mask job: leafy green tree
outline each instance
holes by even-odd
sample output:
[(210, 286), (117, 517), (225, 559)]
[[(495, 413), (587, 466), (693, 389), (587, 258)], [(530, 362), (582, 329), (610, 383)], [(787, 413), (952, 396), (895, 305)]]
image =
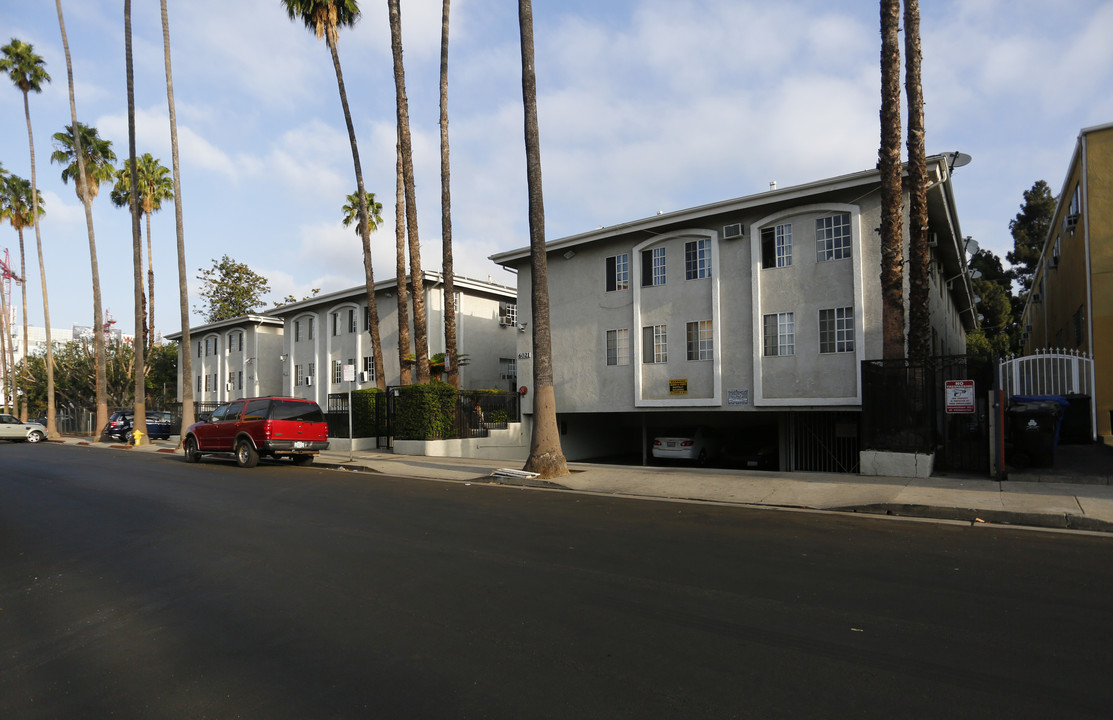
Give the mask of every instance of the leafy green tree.
[[(58, 344), (55, 354), (56, 370), (56, 398), (59, 407), (86, 410), (92, 408), (97, 401), (95, 349), (89, 340), (78, 339)], [(105, 344), (106, 366), (106, 402), (113, 408), (125, 408), (132, 405), (134, 396), (134, 353), (130, 342), (114, 340)], [(45, 413), (46, 395), (42, 379), (45, 373), (44, 356), (35, 354), (29, 360), (32, 380), (24, 387), (31, 412), (36, 415)]]
[(278, 307), (306, 300), (316, 296), (320, 293), (320, 288), (314, 288), (309, 295), (307, 295), (300, 299), (291, 294), (289, 294), (280, 300), (272, 303), (274, 307)]
[[(168, 169), (149, 153), (145, 153), (137, 159), (137, 177), (139, 189), (139, 208), (146, 220), (147, 278), (147, 316), (146, 347), (152, 347), (155, 333), (154, 320), (154, 281), (151, 220), (152, 213), (161, 210), (163, 202), (172, 202), (174, 197), (172, 178)], [(127, 207), (130, 202), (130, 172), (126, 166), (117, 171), (115, 184), (110, 195), (113, 204), (119, 207)]]
[[(307, 29), (313, 31), (319, 40), (324, 38), (331, 55), (338, 86), (343, 112), (351, 146), (361, 221), (359, 225), (363, 250), (365, 277), (365, 290), (367, 299), (373, 359), (376, 368), (383, 368), (378, 312), (375, 294), (370, 237), (370, 225), (363, 178), (356, 137), (347, 97), (338, 51), (338, 31), (340, 27), (353, 27), (361, 15), (357, 0), (281, 0), (291, 20), (301, 20)], [(378, 389), (385, 390), (385, 374), (376, 372), (376, 381)]]
[(199, 268), (197, 277), (202, 283), (200, 297), (205, 303), (200, 306), (195, 306), (194, 311), (204, 316), (206, 322), (210, 323), (233, 318), (252, 313), (264, 305), (263, 297), (270, 291), (269, 283), (265, 277), (254, 272), (245, 264), (237, 262), (225, 254), (219, 261), (213, 259), (211, 268)]
[[(0, 72), (7, 74), (14, 84), (22, 92), (29, 141), (32, 197), (31, 209), (36, 210), (40, 207), (37, 188), (36, 166), (32, 126), (29, 110), (29, 92), (41, 93), (43, 84), (50, 82), (43, 59), (34, 53), (32, 45), (13, 38), (9, 44), (0, 48)], [(36, 238), (43, 302), (44, 320), (47, 349), (45, 365), (45, 375), (47, 379), (47, 433), (50, 438), (58, 435), (55, 420), (54, 390), (53, 375), (54, 369), (48, 293), (40, 227), (37, 221), (37, 213), (32, 215)]]
[(149, 349), (146, 356), (147, 365), (146, 376), (146, 394), (152, 406), (156, 408), (165, 408), (176, 401), (178, 371), (178, 345), (174, 343), (152, 345)]
[(998, 354), (1008, 354), (1016, 351), (1019, 334), (1016, 329), (1015, 300), (1012, 290), (1011, 274), (1004, 269), (1001, 260), (997, 255), (986, 249), (981, 249), (970, 258), (969, 267), (973, 270), (979, 271), (982, 276), (973, 280), (973, 290), (980, 299), (977, 305), (977, 312), (983, 316), (979, 333), (987, 340), (987, 344)]
[(1009, 229), (1014, 240), (1014, 250), (1006, 254), (1006, 259), (1012, 266), (1012, 277), (1019, 282), (1023, 291), (1030, 290), (1034, 273), (1050, 228), (1057, 200), (1044, 180), (1039, 180), (1028, 190), (1023, 193), (1024, 200), (1019, 212), (1009, 224)]

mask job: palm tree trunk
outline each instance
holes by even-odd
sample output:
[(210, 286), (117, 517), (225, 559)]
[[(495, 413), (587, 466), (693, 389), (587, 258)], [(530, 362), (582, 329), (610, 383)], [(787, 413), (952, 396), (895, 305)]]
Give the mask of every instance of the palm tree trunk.
[[(0, 384), (0, 394), (2, 394), (2, 406), (5, 413), (9, 413), (9, 397), (15, 402), (15, 397), (12, 370), (14, 363), (14, 352), (10, 352), (8, 340), (11, 336), (9, 332), (9, 315), (7, 307), (7, 296), (3, 289), (2, 283), (0, 283), (0, 321), (0, 376), (2, 380)], [(19, 411), (16, 407), (14, 414)]]
[(531, 258), (531, 290), (534, 387), (534, 418), (529, 455), (524, 467), (527, 471), (539, 473), (542, 478), (551, 478), (569, 474), (562, 451), (557, 422), (552, 363), (543, 198), (534, 63), (534, 44), (531, 0), (519, 0), (519, 13), (521, 42), (525, 148), (526, 152)]
[(908, 139), (909, 227), (910, 243), (908, 264), (910, 279), (908, 351), (911, 358), (926, 359), (931, 353), (929, 297), (930, 291), (930, 250), (928, 244), (927, 178), (925, 140), (924, 106), (921, 73), (920, 13), (917, 0), (904, 0), (904, 17), (906, 68), (906, 90), (908, 101)]
[(398, 350), (401, 385), (409, 385), (412, 381), (412, 369), (409, 357), (411, 353), (408, 290), (406, 274), (405, 217), (404, 183), (403, 178), (401, 149), (400, 142), (396, 147), (396, 262), (398, 337)]
[(459, 387), (459, 378), (456, 312), (454, 282), (454, 265), (452, 249), (449, 146), (447, 97), (450, 0), (443, 0), (440, 69), (440, 128), (441, 150), (442, 244), (442, 265), (444, 304), (445, 360), (448, 366), (447, 381), (454, 387)]
[[(132, 220), (133, 270), (135, 326), (137, 333), (147, 323), (144, 302), (143, 253), (139, 201), (136, 150), (136, 138), (131, 19), (131, 0), (124, 0), (126, 85), (127, 91), (130, 181), (132, 189), (130, 196), (130, 209)], [(133, 344), (134, 359), (132, 371), (134, 379), (134, 406), (133, 426), (136, 445), (147, 444), (150, 440), (146, 437), (145, 352), (146, 338), (140, 335)]]
[(896, 359), (905, 357), (904, 331), (905, 327), (903, 292), (903, 193), (901, 185), (902, 170), (900, 156), (900, 57), (899, 40), (900, 0), (881, 0), (881, 29), (882, 39), (881, 62), (882, 94), (880, 114), (881, 140), (879, 156), (881, 204), (881, 268), (883, 355), (884, 359)]
[[(29, 348), (27, 305), (27, 281), (23, 229), (21, 225), (18, 230), (20, 259), (21, 295), (23, 320), (22, 324), (23, 334), (23, 351), (21, 376), (26, 380), (31, 379), (28, 368)], [(30, 419), (26, 400), (20, 403), (20, 418), (23, 423)]]
[[(38, 222), (38, 200), (36, 167), (32, 127), (29, 111), (28, 90), (23, 92), (30, 151), (32, 198), (32, 215), (36, 238), (43, 302), (46, 349), (47, 401), (47, 436), (56, 439), (59, 435), (56, 424), (53, 347), (51, 331), (47, 285), (40, 226)], [(61, 13), (60, 0), (56, 0), (59, 14)]]
[(154, 343), (155, 329), (154, 286), (153, 258), (151, 232), (151, 212), (146, 212), (147, 277), (148, 288), (147, 299), (147, 309), (149, 321), (147, 328), (147, 348), (152, 347)]
[(398, 135), (401, 148), (404, 190), (406, 205), (406, 225), (409, 248), (411, 293), (413, 310), (415, 355), (417, 365), (416, 380), (417, 384), (427, 384), (430, 378), (427, 324), (417, 214), (414, 174), (412, 160), (412, 148), (402, 55), (400, 7), (399, 0), (388, 0), (389, 18), (396, 90)]
[(93, 432), (98, 432), (106, 426), (108, 418), (107, 401), (105, 344), (99, 273), (96, 251), (95, 237), (91, 207), (93, 195), (88, 183), (77, 118), (74, 91), (71, 56), (69, 50), (60, 0), (56, 0), (56, 4), (66, 60), (70, 107), (74, 139), (74, 146), (78, 167), (78, 175), (75, 181), (80, 190), (79, 194), (84, 206), (89, 240), (94, 312), (93, 329), (94, 333), (96, 406), (96, 426)]
[(386, 389), (383, 359), (380, 337), (379, 319), (375, 294), (370, 237), (370, 223), (365, 188), (358, 151), (357, 142), (346, 93), (337, 47), (337, 34), (335, 26), (331, 26), (326, 33), (326, 41), (332, 57), (341, 101), (352, 152), (359, 202), (359, 225), (364, 257), (365, 280), (374, 366), (376, 371), (376, 385), (381, 391)]
[(161, 12), (164, 47), (164, 58), (170, 126), (172, 154), (172, 165), (178, 265), (181, 336), (180, 353), (181, 375), (182, 423), (178, 437), (184, 436), (184, 430), (193, 424), (195, 417), (190, 328), (189, 321), (187, 278), (184, 238), (184, 229), (179, 170), (179, 159), (175, 104), (173, 90), (167, 0), (161, 0)]

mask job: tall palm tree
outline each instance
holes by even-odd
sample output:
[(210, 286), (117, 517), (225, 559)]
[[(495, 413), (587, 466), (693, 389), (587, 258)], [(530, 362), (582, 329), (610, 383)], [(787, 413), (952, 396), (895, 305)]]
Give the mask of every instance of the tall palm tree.
[[(342, 207), (343, 217), (342, 222), (345, 227), (349, 227), (354, 223), (357, 236), (362, 236), (362, 230), (359, 221), (359, 199), (357, 193), (353, 192), (346, 197), (346, 204)], [(367, 193), (365, 201), (368, 209), (369, 220), (371, 224), (370, 231), (374, 232), (382, 221), (381, 213), (383, 205), (376, 201), (374, 193)]]
[[(153, 212), (161, 210), (163, 201), (174, 201), (173, 183), (170, 171), (149, 153), (145, 153), (137, 159), (137, 170), (139, 193), (139, 209), (144, 216), (146, 225), (147, 275), (147, 292), (146, 296), (147, 314), (146, 347), (152, 347), (155, 333), (154, 318), (154, 279), (151, 228), (151, 217)], [(129, 168), (125, 166), (117, 171), (115, 184), (110, 195), (114, 206), (124, 207), (129, 205), (131, 184)]]
[[(171, 139), (173, 184), (176, 225), (181, 333), (180, 356), (182, 364), (181, 372), (182, 382), (182, 430), (193, 424), (195, 417), (192, 372), (191, 338), (189, 324), (189, 315), (183, 215), (181, 197), (178, 143), (175, 104), (173, 89), (167, 0), (161, 0), (161, 16), (163, 33), (164, 57)], [(180, 432), (179, 437), (184, 436), (185, 432)]]
[(386, 388), (382, 359), (378, 313), (375, 295), (370, 238), (370, 223), (368, 219), (365, 190), (354, 127), (349, 107), (337, 48), (339, 27), (353, 27), (361, 14), (356, 0), (281, 0), (291, 20), (301, 20), (307, 28), (313, 31), (318, 39), (324, 38), (332, 58), (345, 120), (350, 142), (360, 204), (361, 236), (363, 247), (366, 291), (374, 366), (376, 370), (376, 386), (382, 390)]
[(458, 353), (454, 280), (454, 265), (452, 247), (448, 115), (447, 97), (450, 0), (443, 0), (440, 69), (440, 129), (441, 151), (442, 243), (442, 273), (444, 280), (445, 359), (448, 365), (447, 380), (453, 387), (459, 387)]
[(387, 0), (389, 15), (396, 93), (398, 135), (401, 155), (406, 209), (406, 222), (410, 261), (410, 278), (414, 319), (414, 339), (417, 368), (416, 382), (420, 384), (428, 383), (430, 379), (428, 349), (428, 339), (417, 215), (416, 197), (412, 155), (412, 148), (402, 55), (401, 21), (399, 0)]
[[(7, 73), (12, 81), (22, 91), (27, 126), (30, 154), (33, 224), (35, 230), (42, 291), (46, 347), (47, 402), (47, 435), (53, 438), (59, 435), (56, 424), (53, 347), (52, 340), (46, 275), (40, 229), (37, 212), (39, 205), (33, 135), (29, 109), (29, 91), (40, 93), (43, 84), (51, 81), (43, 59), (34, 53), (31, 45), (14, 39), (0, 49), (0, 71)], [(60, 14), (60, 0), (56, 0)]]
[[(125, 58), (128, 116), (128, 166), (130, 173), (130, 187), (141, 191), (136, 154), (136, 136), (131, 18), (131, 0), (124, 0)], [(134, 317), (136, 332), (144, 326), (146, 318), (144, 303), (142, 240), (140, 222), (140, 194), (133, 191), (130, 195), (130, 210), (132, 219), (134, 306)], [(136, 445), (146, 444), (150, 441), (142, 430), (146, 430), (146, 370), (145, 345), (141, 336), (137, 341), (132, 343), (134, 355), (134, 396), (133, 413), (134, 441)]]
[(108, 418), (107, 403), (107, 375), (101, 291), (92, 212), (92, 203), (99, 191), (99, 185), (111, 180), (115, 171), (112, 163), (116, 160), (110, 141), (101, 139), (95, 129), (77, 122), (72, 77), (72, 61), (70, 57), (59, 0), (57, 0), (59, 17), (67, 63), (67, 74), (69, 81), (72, 124), (63, 132), (53, 134), (56, 149), (50, 160), (64, 165), (62, 176), (63, 182), (73, 177), (77, 195), (84, 205), (89, 244), (93, 294), (93, 313), (94, 349), (96, 369), (96, 433), (106, 426)]
[(406, 249), (404, 183), (401, 149), (400, 143), (396, 143), (396, 213), (395, 217), (396, 263), (396, 296), (398, 327), (398, 352), (400, 372), (399, 383), (407, 386), (412, 383), (410, 326), (409, 317), (409, 293), (406, 272)]
[[(32, 190), (30, 181), (14, 175), (3, 178), (2, 206), (0, 211), (17, 232), (19, 240), (20, 268), (23, 323), (23, 377), (27, 377), (27, 364), (29, 349), (29, 341), (27, 307), (27, 281), (23, 229), (34, 224), (36, 215), (32, 210), (32, 203), (38, 199), (37, 216), (45, 214), (42, 197)], [(24, 402), (21, 406), (21, 419), (25, 422), (28, 418), (27, 406)]]
[(901, 183), (902, 171), (900, 153), (901, 128), (900, 109), (900, 48), (899, 44), (900, 0), (880, 0), (880, 13), (882, 41), (881, 56), (881, 76), (880, 141), (879, 158), (881, 209), (880, 223), (883, 355), (884, 359), (897, 359), (905, 357), (905, 320), (903, 298), (903, 193)]
[(567, 464), (562, 452), (557, 422), (552, 362), (542, 179), (537, 106), (532, 9), (531, 0), (519, 0), (519, 17), (521, 41), (525, 149), (526, 153), (531, 259), (531, 292), (534, 388), (534, 418), (529, 455), (524, 466), (525, 470), (539, 473), (541, 478), (552, 478), (568, 474)]
[(904, 0), (904, 18), (906, 69), (906, 91), (908, 102), (908, 167), (910, 243), (908, 267), (910, 277), (908, 350), (909, 358), (926, 359), (931, 353), (931, 339), (929, 302), (930, 286), (930, 250), (928, 244), (927, 177), (925, 139), (924, 102), (921, 75), (922, 54), (919, 28), (920, 20), (918, 0)]

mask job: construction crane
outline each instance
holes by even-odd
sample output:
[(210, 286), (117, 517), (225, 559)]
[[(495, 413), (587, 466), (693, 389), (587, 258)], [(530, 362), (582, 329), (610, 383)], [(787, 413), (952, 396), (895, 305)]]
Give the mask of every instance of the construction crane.
[(22, 285), (23, 279), (11, 269), (9, 249), (5, 248), (3, 258), (0, 262), (0, 277), (3, 283), (2, 290), (6, 299), (6, 305), (9, 309), (9, 321), (14, 315), (14, 310), (11, 303), (11, 287), (13, 279), (17, 285)]

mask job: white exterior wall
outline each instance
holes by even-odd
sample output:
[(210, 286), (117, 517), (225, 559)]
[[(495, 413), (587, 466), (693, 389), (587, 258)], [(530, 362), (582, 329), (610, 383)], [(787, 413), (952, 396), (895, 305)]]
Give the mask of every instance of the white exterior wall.
[[(376, 387), (375, 375), (360, 379), (365, 357), (373, 357), (370, 336), (364, 325), (366, 302), (365, 289), (361, 286), (274, 310), (284, 321), (284, 362), (281, 369), (285, 394), (315, 400), (324, 407), (328, 394)], [(468, 356), (469, 364), (460, 369), (461, 388), (507, 388), (507, 381), (499, 376), (499, 358), (515, 358), (517, 330), (511, 327), (500, 327), (499, 316), (500, 303), (515, 303), (514, 292), (504, 286), (457, 278), (456, 286), (461, 306), (457, 309), (457, 351)], [(386, 385), (396, 385), (400, 382), (401, 368), (398, 350), (398, 307), (393, 283), (384, 283), (378, 287), (376, 296), (384, 368), (376, 368), (376, 373), (384, 373)], [(426, 313), (430, 356), (444, 351), (444, 297), (439, 275), (428, 273), (425, 278)], [(335, 382), (334, 363), (347, 364), (349, 360), (355, 360), (356, 382)], [(309, 377), (312, 362), (312, 384), (299, 383), (297, 369), (301, 366), (303, 377)], [(414, 340), (411, 296), (409, 307), (409, 322), (412, 354)], [(348, 322), (348, 311), (354, 311), (356, 330), (352, 333)], [(337, 316), (336, 333), (332, 330), (334, 312)], [(312, 338), (309, 332), (310, 323), (313, 328)]]
[[(785, 409), (858, 409), (861, 405), (860, 369), (862, 361), (882, 357), (880, 262), (880, 201), (875, 174), (864, 173), (779, 193), (676, 213), (552, 242), (547, 260), (556, 402), (560, 414), (678, 411), (758, 412)], [(939, 279), (930, 297), (931, 322), (939, 339), (937, 351), (955, 355), (965, 351), (965, 330), (956, 300), (964, 295), (963, 279), (952, 290), (945, 287), (946, 273), (937, 262), (934, 272)], [(845, 212), (850, 218), (850, 257), (818, 261), (816, 220)], [(853, 351), (820, 353), (820, 310), (853, 308)], [(787, 312), (795, 314), (795, 349), (791, 356), (764, 356), (763, 315)], [(792, 265), (762, 268), (761, 230), (780, 224), (792, 225)], [(684, 244), (696, 238), (709, 238), (712, 245), (712, 275), (710, 279), (685, 280)], [(686, 322), (713, 319), (713, 360), (686, 360)], [(520, 320), (532, 325), (529, 306), (531, 283), (527, 255), (519, 250), (493, 259), (517, 267)], [(668, 326), (668, 363), (655, 364), (642, 361), (642, 327), (657, 324)], [(666, 248), (666, 283), (658, 286), (642, 287), (641, 252), (656, 247)], [(932, 229), (952, 239), (957, 231), (950, 195), (937, 188), (931, 207)], [(607, 330), (629, 329), (629, 364), (607, 365)], [(621, 254), (629, 258), (629, 288), (606, 291), (607, 258)], [(531, 359), (518, 361), (519, 383), (533, 389)], [(518, 335), (518, 356), (532, 355), (532, 331)], [(723, 238), (724, 225), (741, 223), (742, 236)], [(687, 380), (687, 394), (670, 394), (670, 381)], [(942, 165), (935, 165), (937, 185), (946, 182)], [(531, 392), (524, 397), (523, 412), (532, 412)], [(906, 210), (904, 223), (906, 258), (908, 243)]]

